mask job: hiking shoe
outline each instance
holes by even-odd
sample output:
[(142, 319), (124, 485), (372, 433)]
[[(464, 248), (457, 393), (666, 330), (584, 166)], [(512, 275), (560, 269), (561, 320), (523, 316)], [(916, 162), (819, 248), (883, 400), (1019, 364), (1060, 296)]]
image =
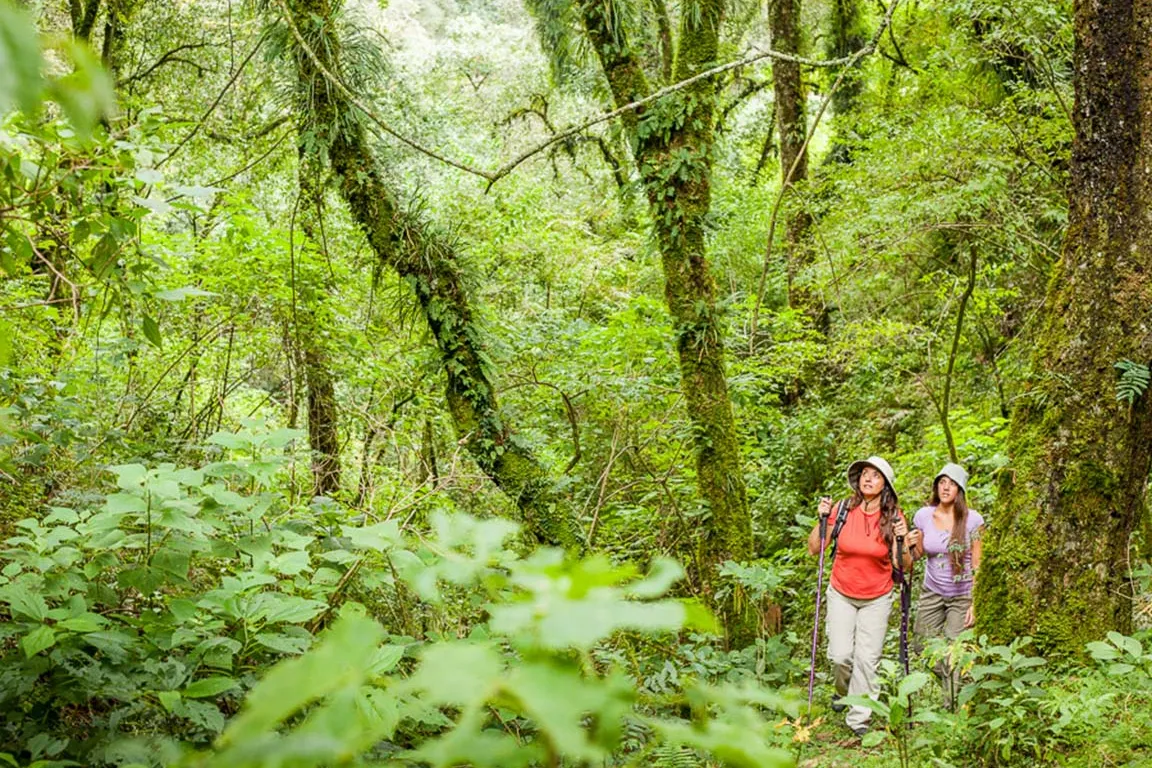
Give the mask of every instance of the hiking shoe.
[(865, 725), (851, 727), (852, 732), (858, 737), (863, 738), (869, 731), (869, 727)]
[(841, 696), (833, 696), (831, 703), (831, 708), (833, 711), (838, 713), (843, 712), (848, 708), (847, 704), (841, 702)]

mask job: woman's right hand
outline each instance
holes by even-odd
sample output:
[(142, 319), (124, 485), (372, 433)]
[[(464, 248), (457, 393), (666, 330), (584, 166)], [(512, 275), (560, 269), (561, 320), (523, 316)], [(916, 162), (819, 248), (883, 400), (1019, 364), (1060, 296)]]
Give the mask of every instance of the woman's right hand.
[(824, 497), (820, 500), (818, 509), (820, 517), (825, 518), (830, 516), (833, 504), (833, 499), (829, 497)]

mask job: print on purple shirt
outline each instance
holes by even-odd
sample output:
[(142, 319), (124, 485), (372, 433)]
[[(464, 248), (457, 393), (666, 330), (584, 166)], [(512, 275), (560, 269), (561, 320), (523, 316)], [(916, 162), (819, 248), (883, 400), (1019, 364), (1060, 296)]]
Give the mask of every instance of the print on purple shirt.
[(979, 538), (978, 530), (984, 523), (983, 517), (975, 511), (968, 510), (966, 530), (970, 549), (965, 553), (963, 570), (957, 574), (953, 567), (948, 548), (951, 535), (950, 531), (943, 531), (936, 527), (933, 520), (934, 506), (926, 506), (917, 511), (913, 520), (913, 525), (923, 532), (923, 546), (927, 564), (925, 570), (924, 587), (937, 594), (947, 597), (955, 597), (970, 594), (972, 586), (971, 555), (970, 542), (975, 538)]

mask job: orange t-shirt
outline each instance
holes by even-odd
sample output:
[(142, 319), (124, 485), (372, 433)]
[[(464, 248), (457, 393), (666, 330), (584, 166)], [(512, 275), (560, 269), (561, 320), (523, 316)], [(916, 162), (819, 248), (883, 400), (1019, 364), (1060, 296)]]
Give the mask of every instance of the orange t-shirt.
[(893, 566), (889, 549), (884, 542), (880, 527), (880, 511), (865, 515), (862, 505), (850, 510), (838, 538), (837, 550), (833, 564), (831, 578), (831, 586), (846, 597), (864, 600), (872, 599), (889, 593), (893, 588), (892, 570)]

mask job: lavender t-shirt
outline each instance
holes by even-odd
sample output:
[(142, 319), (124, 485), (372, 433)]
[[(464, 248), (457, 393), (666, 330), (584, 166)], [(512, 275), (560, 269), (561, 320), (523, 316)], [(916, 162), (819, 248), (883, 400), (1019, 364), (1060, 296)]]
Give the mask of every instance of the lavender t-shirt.
[(929, 590), (945, 597), (956, 597), (970, 594), (972, 586), (971, 554), (971, 542), (981, 536), (977, 530), (984, 524), (981, 514), (968, 510), (966, 527), (968, 548), (965, 552), (962, 571), (955, 571), (949, 552), (951, 532), (938, 529), (934, 523), (933, 516), (936, 508), (928, 505), (918, 510), (913, 519), (913, 525), (923, 532), (923, 547), (928, 560), (925, 570), (924, 587)]

